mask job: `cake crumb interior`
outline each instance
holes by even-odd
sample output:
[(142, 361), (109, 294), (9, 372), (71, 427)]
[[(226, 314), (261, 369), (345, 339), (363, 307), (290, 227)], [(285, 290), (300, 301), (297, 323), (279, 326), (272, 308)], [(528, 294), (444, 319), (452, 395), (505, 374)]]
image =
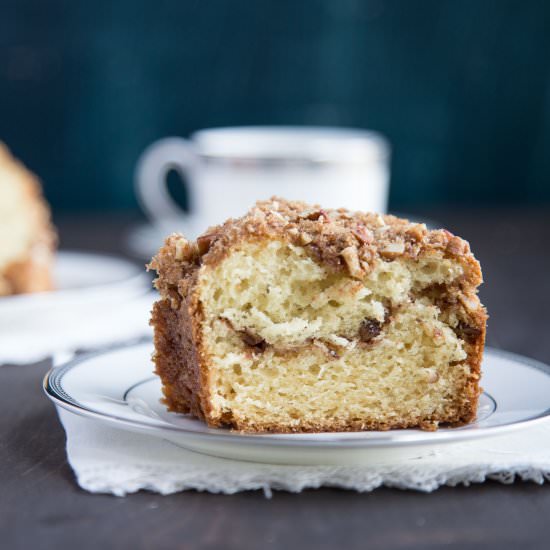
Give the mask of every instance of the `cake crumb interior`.
[(203, 344), (211, 360), (208, 376), (208, 390), (214, 416), (230, 418), (232, 423), (263, 431), (275, 424), (288, 430), (307, 430), (325, 424), (382, 429), (397, 420), (404, 427), (457, 416), (467, 398), (463, 390), (470, 374), (465, 345), (457, 330), (459, 320), (443, 308), (431, 289), (451, 287), (464, 272), (458, 260), (426, 257), (420, 259), (398, 258), (392, 261), (378, 260), (363, 281), (352, 278), (345, 272), (330, 272), (312, 259), (305, 249), (280, 239), (267, 243), (245, 242), (212, 269), (201, 273), (199, 298), (203, 309)]

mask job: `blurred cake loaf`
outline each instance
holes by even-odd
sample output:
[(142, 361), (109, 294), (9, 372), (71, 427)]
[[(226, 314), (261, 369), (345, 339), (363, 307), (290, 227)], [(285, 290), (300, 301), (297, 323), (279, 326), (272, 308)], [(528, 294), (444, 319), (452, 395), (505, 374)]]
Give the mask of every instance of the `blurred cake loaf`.
[(51, 270), (55, 243), (55, 232), (51, 224), (49, 209), (42, 195), (40, 184), (36, 177), (11, 155), (7, 148), (0, 143), (0, 296), (7, 295), (48, 290), (52, 288)]
[(413, 427), (435, 429), (439, 424), (460, 425), (475, 419), (487, 315), (477, 296), (477, 287), (482, 281), (480, 267), (465, 241), (445, 230), (428, 231), (425, 226), (391, 216), (330, 210), (275, 198), (255, 205), (246, 216), (212, 228), (192, 243), (177, 233), (169, 237), (149, 266), (159, 273), (155, 283), (162, 297), (153, 308), (156, 371), (162, 380), (165, 402), (170, 410), (195, 415), (214, 427), (227, 426), (250, 432), (307, 432), (377, 430)]

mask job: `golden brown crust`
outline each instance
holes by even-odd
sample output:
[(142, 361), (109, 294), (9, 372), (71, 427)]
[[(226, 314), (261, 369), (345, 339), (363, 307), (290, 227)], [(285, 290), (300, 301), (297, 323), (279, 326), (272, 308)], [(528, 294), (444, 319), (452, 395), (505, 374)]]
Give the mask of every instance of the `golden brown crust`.
[[(170, 410), (192, 414), (199, 417), (204, 417), (200, 398), (201, 390), (197, 347), (193, 335), (193, 318), (189, 313), (187, 304), (182, 302), (179, 309), (171, 308), (169, 300), (161, 300), (154, 304), (151, 323), (155, 328), (154, 338), (155, 350), (154, 359), (156, 366), (156, 372), (163, 381), (163, 390), (166, 404)], [(187, 366), (182, 370), (181, 365)]]
[[(472, 421), (476, 417), (487, 314), (477, 297), (477, 287), (482, 281), (481, 269), (467, 242), (445, 230), (428, 231), (424, 224), (416, 224), (391, 216), (348, 212), (342, 209), (330, 210), (273, 197), (268, 201), (259, 202), (242, 218), (229, 220), (222, 225), (210, 228), (193, 243), (178, 235), (171, 235), (148, 267), (159, 272), (155, 284), (163, 299), (155, 305), (151, 323), (155, 329), (155, 366), (163, 382), (165, 399), (170, 410), (191, 413), (215, 427), (227, 425), (242, 431), (293, 432), (380, 430), (413, 427), (435, 430), (439, 422), (454, 425), (461, 425)], [(470, 375), (463, 395), (457, 397), (457, 402), (448, 418), (425, 418), (406, 423), (398, 421), (388, 424), (343, 421), (320, 425), (302, 423), (295, 428), (265, 424), (258, 426), (230, 416), (216, 417), (212, 413), (206, 390), (208, 386), (209, 359), (201, 341), (202, 312), (198, 298), (197, 282), (199, 270), (214, 267), (231, 251), (243, 242), (283, 239), (304, 248), (315, 261), (332, 271), (345, 271), (357, 279), (363, 278), (377, 262), (405, 258), (413, 260), (426, 257), (453, 258), (463, 266), (464, 274), (453, 289), (446, 288), (440, 297), (441, 307), (453, 312), (460, 321), (459, 327), (470, 367)]]
[(13, 157), (5, 145), (0, 142), (0, 165), (3, 171), (11, 176), (23, 190), (27, 210), (25, 214), (29, 216), (35, 228), (35, 234), (33, 239), (26, 248), (25, 252), (0, 269), (0, 296), (5, 295), (45, 291), (53, 289), (52, 270), (53, 259), (57, 241), (57, 236), (51, 221), (51, 213), (42, 193), (42, 188), (38, 179), (35, 175), (25, 168), (23, 164)]

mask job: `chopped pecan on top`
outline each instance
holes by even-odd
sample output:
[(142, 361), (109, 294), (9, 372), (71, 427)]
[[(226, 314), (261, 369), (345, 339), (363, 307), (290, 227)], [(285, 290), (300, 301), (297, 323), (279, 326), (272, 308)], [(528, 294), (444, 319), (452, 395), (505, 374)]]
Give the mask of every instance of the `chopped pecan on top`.
[[(175, 259), (179, 261), (187, 261), (193, 257), (197, 253), (193, 243), (181, 236), (178, 237), (171, 237), (172, 241), (174, 244), (175, 255)], [(152, 261), (153, 269), (158, 269), (153, 265)]]
[(208, 233), (198, 237), (196, 241), (198, 248), (199, 253), (201, 256), (207, 253), (211, 246), (218, 236), (216, 233)]
[(184, 260), (187, 247), (188, 247), (188, 241), (182, 238), (183, 239), (178, 239), (175, 244), (175, 259), (180, 261)]
[(360, 279), (364, 277), (365, 273), (360, 264), (358, 252), (357, 248), (353, 246), (350, 246), (343, 249), (340, 253), (347, 267), (349, 273), (352, 277)]
[(312, 242), (313, 241), (313, 237), (308, 233), (306, 232), (302, 232), (299, 234), (299, 238), (302, 245), (306, 245)]
[(373, 242), (374, 238), (372, 231), (367, 228), (363, 225), (358, 225), (356, 228), (352, 229), (352, 233), (356, 236), (358, 240), (365, 244), (369, 244)]
[(331, 220), (330, 219), (329, 214), (323, 209), (320, 209), (316, 210), (303, 213), (300, 217), (302, 217), (305, 219), (312, 221), (316, 221), (321, 219), (321, 220), (326, 222)]
[(300, 233), (297, 227), (294, 226), (289, 229), (288, 230), (288, 234), (292, 236), (293, 237), (298, 237)]
[(417, 241), (422, 241), (428, 231), (426, 225), (424, 224), (413, 223), (406, 229), (405, 234), (409, 237)]
[(454, 236), (449, 232), (445, 230), (433, 230), (427, 234), (427, 239), (428, 243), (434, 248), (442, 249), (447, 247), (448, 240)]
[(468, 246), (465, 241), (458, 237), (453, 235), (448, 242), (446, 247), (446, 251), (450, 254), (454, 256), (460, 256), (464, 255), (468, 253)]
[(274, 218), (285, 225), (288, 225), (289, 222), (287, 218), (277, 211), (275, 210), (269, 210), (269, 214)]
[(389, 259), (393, 259), (403, 254), (405, 250), (405, 243), (401, 241), (397, 241), (395, 242), (391, 242), (387, 243), (382, 247), (380, 248), (379, 252), (382, 257)]

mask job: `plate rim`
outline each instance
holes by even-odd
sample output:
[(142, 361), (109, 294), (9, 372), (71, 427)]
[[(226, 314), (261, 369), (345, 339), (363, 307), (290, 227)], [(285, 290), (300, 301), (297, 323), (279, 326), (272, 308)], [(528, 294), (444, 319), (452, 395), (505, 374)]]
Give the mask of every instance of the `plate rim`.
[[(333, 435), (333, 439), (323, 440), (299, 438), (307, 434), (293, 433), (281, 434), (249, 433), (211, 428), (207, 426), (205, 431), (195, 431), (171, 424), (157, 425), (106, 413), (86, 407), (74, 399), (61, 388), (57, 390), (54, 383), (80, 364), (97, 357), (114, 352), (139, 346), (152, 346), (152, 340), (141, 338), (136, 340), (117, 344), (76, 356), (65, 363), (51, 368), (43, 378), (42, 388), (47, 397), (56, 405), (80, 416), (134, 431), (151, 432), (158, 437), (164, 433), (177, 434), (194, 439), (204, 439), (212, 441), (239, 443), (263, 446), (279, 446), (329, 448), (352, 448), (421, 446), (439, 444), (455, 443), (500, 435), (549, 420), (550, 414), (550, 406), (542, 412), (525, 420), (509, 422), (496, 426), (482, 427), (472, 430), (465, 430), (460, 427), (431, 432), (418, 430), (405, 434), (400, 430), (391, 430), (380, 432), (323, 432)], [(497, 348), (485, 347), (485, 353), (511, 360), (540, 371), (550, 377), (550, 365), (529, 357)], [(384, 437), (356, 438), (348, 437), (350, 433), (382, 433)], [(392, 438), (392, 434), (401, 434), (397, 436)]]

